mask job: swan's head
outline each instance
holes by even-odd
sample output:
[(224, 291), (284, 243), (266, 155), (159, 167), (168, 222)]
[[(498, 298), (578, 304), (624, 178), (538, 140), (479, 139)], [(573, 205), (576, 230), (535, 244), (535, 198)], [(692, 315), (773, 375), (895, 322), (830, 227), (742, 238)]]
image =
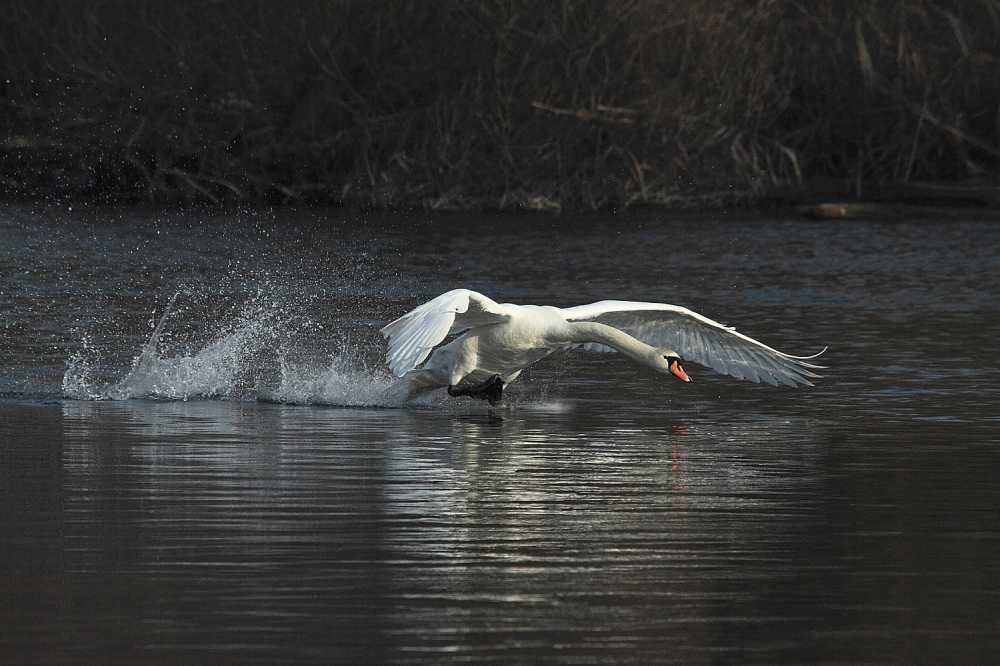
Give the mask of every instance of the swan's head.
[(670, 350), (662, 349), (655, 349), (657, 369), (662, 372), (669, 372), (683, 381), (688, 382), (692, 381), (680, 365), (680, 358), (678, 354)]

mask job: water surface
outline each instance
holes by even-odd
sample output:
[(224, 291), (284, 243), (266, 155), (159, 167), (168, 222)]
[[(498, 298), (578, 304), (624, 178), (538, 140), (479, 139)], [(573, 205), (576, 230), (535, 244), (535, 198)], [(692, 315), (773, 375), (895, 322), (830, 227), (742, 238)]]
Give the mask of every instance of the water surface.
[[(337, 210), (170, 214), (132, 209), (66, 209), (0, 208), (0, 522), (0, 661), (15, 663), (789, 663), (989, 663), (1000, 647), (1000, 462), (996, 341), (1000, 332), (1000, 228), (989, 222), (830, 222), (656, 213), (581, 218), (350, 215)], [(556, 353), (523, 373), (498, 409), (437, 394), (408, 407), (392, 404), (379, 327), (424, 300), (461, 285), (503, 301), (567, 306), (609, 298), (683, 304), (792, 354), (830, 347), (817, 386), (791, 389), (741, 382), (688, 362), (694, 382), (686, 385), (611, 354)], [(179, 292), (143, 382), (122, 385), (172, 296)]]

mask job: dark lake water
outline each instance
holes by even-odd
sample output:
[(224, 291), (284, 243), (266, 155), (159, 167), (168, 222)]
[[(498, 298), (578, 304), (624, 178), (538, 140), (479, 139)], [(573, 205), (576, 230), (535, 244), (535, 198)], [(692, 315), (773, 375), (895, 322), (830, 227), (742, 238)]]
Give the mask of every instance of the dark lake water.
[[(556, 663), (561, 664), (988, 664), (1000, 650), (1000, 224), (980, 221), (829, 222), (658, 212), (583, 218), (352, 214), (336, 210), (222, 213), (0, 207), (0, 664)], [(430, 297), (462, 285), (503, 301), (569, 306), (608, 298), (682, 304), (794, 355), (829, 347), (817, 386), (791, 389), (742, 382), (688, 362), (689, 385), (614, 355), (569, 351), (541, 360), (508, 389), (502, 407), (435, 394), (412, 406), (392, 405), (379, 327)], [(180, 292), (160, 337), (156, 366), (141, 383), (122, 384), (173, 294)]]

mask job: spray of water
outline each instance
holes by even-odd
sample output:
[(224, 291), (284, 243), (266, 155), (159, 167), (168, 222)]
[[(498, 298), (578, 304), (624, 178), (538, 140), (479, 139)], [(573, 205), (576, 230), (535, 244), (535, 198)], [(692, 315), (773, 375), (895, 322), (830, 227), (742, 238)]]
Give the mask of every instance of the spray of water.
[(280, 305), (265, 299), (258, 299), (248, 304), (235, 324), (193, 353), (163, 354), (161, 341), (178, 294), (174, 294), (144, 347), (135, 358), (127, 375), (119, 382), (102, 386), (96, 372), (90, 342), (85, 339), (81, 349), (71, 358), (63, 380), (64, 397), (89, 400), (115, 400), (138, 399), (183, 400), (213, 398), (343, 406), (390, 407), (401, 405), (398, 381), (385, 369), (368, 367), (364, 353), (350, 348), (344, 348), (323, 365), (299, 358), (292, 342), (302, 329), (311, 327), (309, 322), (288, 314)]
[(329, 366), (318, 371), (306, 365), (299, 365), (284, 359), (280, 360), (281, 376), (279, 385), (275, 388), (259, 387), (257, 394), (258, 400), (297, 404), (317, 404), (373, 407), (378, 406), (387, 407), (400, 405), (401, 401), (394, 390), (396, 382), (388, 373), (378, 371), (374, 372), (366, 368), (352, 365), (349, 357), (336, 357)]
[(62, 392), (64, 397), (83, 400), (97, 400), (102, 399), (102, 392), (96, 388), (98, 382), (94, 376), (94, 364), (90, 359), (94, 352), (92, 342), (89, 335), (84, 334), (79, 348), (72, 352), (68, 361), (68, 366), (62, 380)]

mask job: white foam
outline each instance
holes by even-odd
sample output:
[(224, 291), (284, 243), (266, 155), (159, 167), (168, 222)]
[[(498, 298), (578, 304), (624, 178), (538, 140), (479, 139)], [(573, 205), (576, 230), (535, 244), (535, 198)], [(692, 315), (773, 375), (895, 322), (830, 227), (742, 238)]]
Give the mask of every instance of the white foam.
[(132, 370), (122, 382), (108, 389), (104, 395), (109, 399), (150, 398), (177, 400), (214, 397), (235, 398), (246, 398), (247, 390), (240, 377), (253, 350), (253, 339), (247, 330), (239, 330), (207, 346), (192, 356), (183, 356), (161, 359), (154, 349), (151, 353), (144, 353), (135, 359)]
[(297, 364), (281, 358), (281, 375), (279, 384), (276, 388), (258, 387), (257, 399), (294, 404), (315, 404), (356, 407), (394, 407), (403, 404), (398, 391), (398, 381), (386, 371), (373, 371), (363, 366), (354, 365), (350, 356), (346, 355), (332, 359), (329, 367), (318, 370), (307, 365)]

